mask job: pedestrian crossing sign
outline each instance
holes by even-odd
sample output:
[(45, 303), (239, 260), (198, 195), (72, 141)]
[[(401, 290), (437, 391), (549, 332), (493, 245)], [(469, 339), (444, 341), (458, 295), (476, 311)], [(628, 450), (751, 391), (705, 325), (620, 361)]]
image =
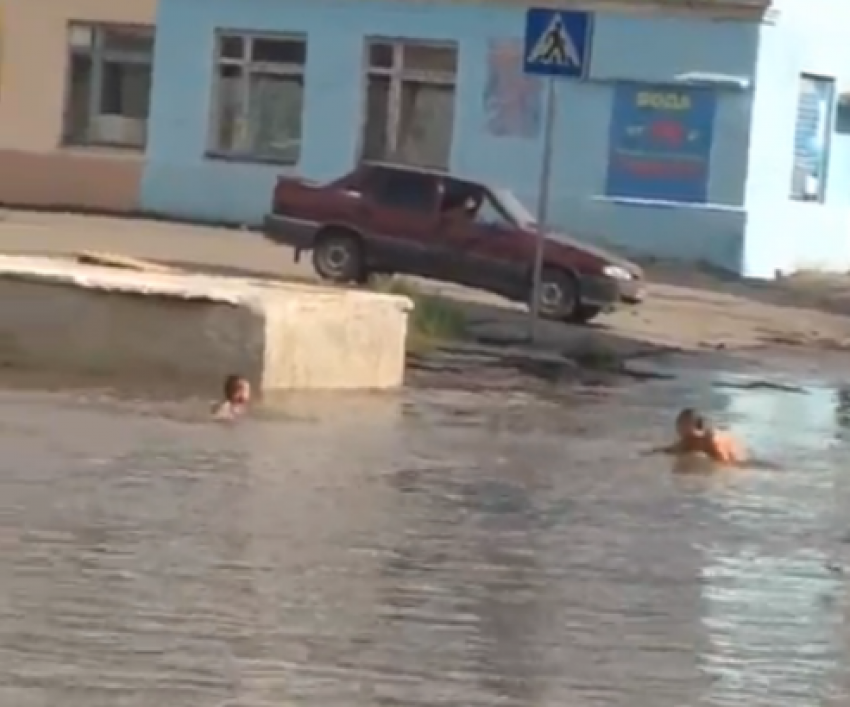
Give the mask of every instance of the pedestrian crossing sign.
[(589, 69), (593, 24), (593, 15), (585, 12), (562, 11), (545, 8), (532, 8), (527, 11), (524, 54), (524, 69), (526, 74), (556, 77), (585, 78)]

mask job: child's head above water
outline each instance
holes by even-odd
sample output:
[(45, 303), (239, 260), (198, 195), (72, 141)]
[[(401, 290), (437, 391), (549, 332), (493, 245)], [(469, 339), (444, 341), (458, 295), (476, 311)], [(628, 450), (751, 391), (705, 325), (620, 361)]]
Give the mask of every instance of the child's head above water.
[(246, 378), (240, 375), (232, 374), (226, 377), (223, 384), (223, 396), (225, 401), (233, 405), (245, 405), (250, 401), (251, 393), (250, 384)]
[(697, 410), (693, 408), (684, 408), (678, 415), (675, 423), (677, 432), (680, 437), (684, 438), (702, 435), (707, 431), (708, 425), (702, 414)]

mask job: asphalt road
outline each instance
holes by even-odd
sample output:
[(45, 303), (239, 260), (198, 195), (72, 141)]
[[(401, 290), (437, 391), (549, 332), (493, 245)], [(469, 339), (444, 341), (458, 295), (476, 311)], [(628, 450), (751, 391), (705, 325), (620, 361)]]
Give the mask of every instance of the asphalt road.
[[(17, 211), (5, 211), (0, 216), (0, 252), (11, 254), (67, 255), (87, 251), (103, 252), (158, 261), (190, 268), (216, 272), (288, 279), (316, 280), (308, 257), (295, 264), (293, 249), (268, 242), (258, 232), (144, 220)], [(429, 291), (472, 303), (492, 305), (511, 310), (522, 309), (498, 297), (461, 287), (422, 281), (422, 285)]]
[[(650, 297), (644, 305), (603, 317), (595, 327), (574, 327), (548, 322), (541, 325), (541, 345), (563, 349), (593, 339), (617, 346), (623, 340), (694, 349), (721, 346), (732, 349), (791, 339), (805, 343), (823, 341), (850, 341), (846, 301), (850, 301), (850, 289), (842, 277), (838, 295), (821, 284), (801, 294), (782, 286), (758, 287), (743, 281), (719, 280), (682, 267), (665, 274), (651, 273)], [(0, 253), (65, 255), (88, 251), (105, 252), (216, 272), (289, 279), (316, 280), (309, 260), (296, 265), (291, 249), (267, 242), (260, 234), (248, 231), (131, 219), (14, 211), (0, 212)], [(490, 294), (451, 285), (420, 281), (422, 289), (463, 303), (472, 322), (510, 339), (528, 333), (526, 308)], [(826, 293), (842, 307), (827, 307), (817, 303)]]
[(291, 249), (273, 245), (254, 232), (131, 219), (8, 211), (0, 219), (0, 250), (8, 254), (16, 253), (62, 255), (83, 251), (100, 251), (185, 265), (220, 270), (239, 270), (267, 276), (294, 277), (311, 277), (309, 264), (294, 264)]

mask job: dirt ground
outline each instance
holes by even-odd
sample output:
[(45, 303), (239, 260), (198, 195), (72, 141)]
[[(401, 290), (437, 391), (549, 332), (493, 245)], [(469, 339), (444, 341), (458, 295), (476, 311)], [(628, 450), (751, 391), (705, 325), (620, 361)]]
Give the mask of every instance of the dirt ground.
[[(603, 344), (626, 354), (660, 346), (688, 351), (773, 349), (782, 347), (839, 351), (850, 350), (850, 275), (800, 275), (772, 283), (750, 282), (718, 274), (670, 265), (648, 266), (649, 294), (646, 304), (607, 316), (594, 326), (576, 327), (547, 323), (539, 329), (540, 342), (545, 348), (563, 351), (589, 344)], [(309, 263), (295, 264), (290, 250), (269, 243), (253, 232), (139, 220), (19, 211), (0, 212), (0, 253), (68, 254), (83, 251), (102, 251), (215, 271), (252, 274), (257, 276), (313, 279)], [(495, 338), (521, 338), (527, 331), (527, 317), (523, 309), (493, 296), (446, 285), (423, 282), (423, 286), (463, 304), (480, 336)]]

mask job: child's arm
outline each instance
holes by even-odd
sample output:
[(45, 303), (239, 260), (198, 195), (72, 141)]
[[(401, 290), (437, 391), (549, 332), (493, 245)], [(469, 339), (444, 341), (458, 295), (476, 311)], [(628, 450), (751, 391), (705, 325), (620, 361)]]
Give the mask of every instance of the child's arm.
[(681, 453), (682, 450), (681, 443), (677, 441), (671, 444), (646, 450), (643, 454), (645, 456), (660, 454), (673, 455)]
[(216, 403), (212, 407), (211, 412), (213, 419), (220, 420), (230, 420), (234, 417), (231, 405), (225, 401)]

